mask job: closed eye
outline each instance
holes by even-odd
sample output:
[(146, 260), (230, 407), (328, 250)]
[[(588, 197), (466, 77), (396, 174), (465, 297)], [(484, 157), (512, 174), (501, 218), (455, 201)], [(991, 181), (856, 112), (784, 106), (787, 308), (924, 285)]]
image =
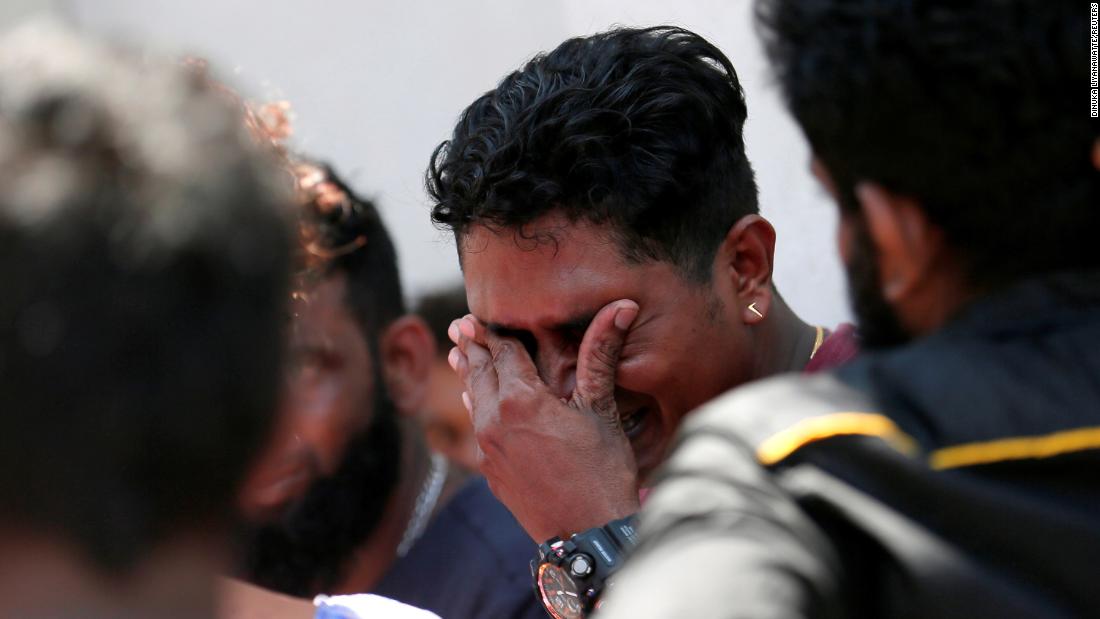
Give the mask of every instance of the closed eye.
[(582, 341), (587, 330), (587, 326), (583, 327), (571, 327), (558, 330), (558, 333), (564, 342), (574, 345), (579, 346)]
[(593, 317), (587, 316), (581, 318), (569, 321), (556, 326), (554, 330), (559, 337), (565, 342), (579, 347), (591, 323)]

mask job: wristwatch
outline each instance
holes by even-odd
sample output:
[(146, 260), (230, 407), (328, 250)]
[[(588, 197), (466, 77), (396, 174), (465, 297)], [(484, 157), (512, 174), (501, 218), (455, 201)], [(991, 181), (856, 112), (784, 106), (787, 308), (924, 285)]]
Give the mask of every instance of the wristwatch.
[(550, 616), (556, 619), (583, 619), (593, 608), (598, 608), (601, 594), (611, 585), (610, 578), (621, 566), (625, 553), (636, 545), (635, 516), (630, 516), (574, 535), (567, 540), (555, 537), (540, 545), (538, 562), (532, 566), (537, 594)]

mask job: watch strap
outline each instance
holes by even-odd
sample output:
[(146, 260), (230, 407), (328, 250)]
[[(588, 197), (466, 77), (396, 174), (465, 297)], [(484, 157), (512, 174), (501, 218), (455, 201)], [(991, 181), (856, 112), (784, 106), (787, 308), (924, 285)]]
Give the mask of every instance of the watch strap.
[(539, 562), (532, 562), (532, 573), (536, 580), (536, 592), (538, 588), (537, 580), (541, 564), (548, 563), (563, 569), (575, 582), (580, 590), (587, 592), (586, 598), (589, 609), (595, 604), (615, 573), (619, 570), (627, 554), (637, 543), (635, 524), (636, 517), (632, 515), (573, 535), (569, 539), (553, 538), (539, 545)]

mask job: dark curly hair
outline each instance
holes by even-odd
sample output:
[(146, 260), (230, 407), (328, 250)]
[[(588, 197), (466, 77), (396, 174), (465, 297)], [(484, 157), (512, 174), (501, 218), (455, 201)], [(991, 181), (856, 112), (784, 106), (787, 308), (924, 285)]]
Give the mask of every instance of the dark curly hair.
[(1099, 127), (1089, 116), (1086, 92), (1088, 52), (1085, 9), (1075, 3), (1044, 0), (760, 0), (757, 5), (758, 23), (789, 106), (841, 193), (841, 209), (855, 210), (854, 184), (871, 179), (894, 191), (914, 197), (964, 259), (972, 284), (995, 286), (1029, 274), (1100, 264), (1093, 238), (1100, 225), (1100, 175), (1089, 160)]
[(431, 216), (437, 224), (453, 230), (459, 241), (469, 226), (478, 224), (519, 229), (549, 212), (561, 212), (571, 220), (609, 224), (629, 261), (661, 260), (676, 264), (691, 281), (709, 281), (714, 253), (730, 227), (741, 217), (758, 211), (756, 185), (741, 135), (747, 112), (738, 77), (729, 59), (711, 43), (685, 29), (664, 26), (644, 29), (619, 29), (566, 41), (551, 52), (538, 55), (464, 110), (451, 138), (435, 149), (427, 175), (427, 189), (435, 203)]
[(304, 287), (316, 279), (338, 273), (346, 275), (347, 303), (374, 352), (375, 336), (405, 311), (395, 247), (376, 207), (373, 202), (355, 193), (328, 165), (296, 159), (292, 169), (296, 178), (300, 198), (298, 255), (299, 285)]

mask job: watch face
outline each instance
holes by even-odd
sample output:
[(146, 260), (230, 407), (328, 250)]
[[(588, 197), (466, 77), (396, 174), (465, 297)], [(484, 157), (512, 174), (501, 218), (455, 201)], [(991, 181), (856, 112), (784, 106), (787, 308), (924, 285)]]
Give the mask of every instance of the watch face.
[(554, 619), (583, 619), (585, 615), (582, 594), (572, 579), (562, 568), (546, 563), (539, 565), (537, 582), (542, 601), (547, 610)]

